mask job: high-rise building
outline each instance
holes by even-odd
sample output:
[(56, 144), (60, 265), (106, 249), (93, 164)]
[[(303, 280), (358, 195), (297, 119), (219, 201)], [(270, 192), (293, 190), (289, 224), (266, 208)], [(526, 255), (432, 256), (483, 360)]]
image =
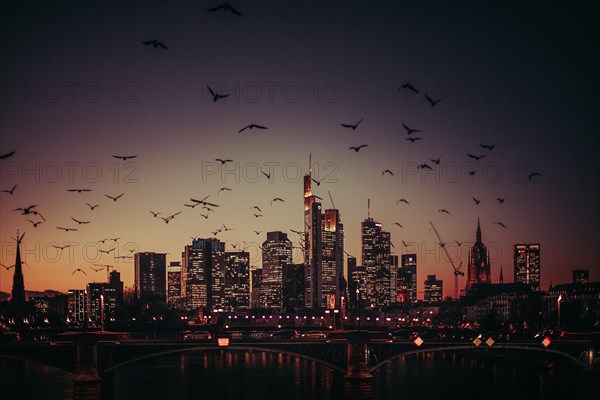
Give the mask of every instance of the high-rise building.
[(226, 252), (226, 266), (225, 293), (226, 305), (235, 310), (241, 308), (250, 308), (250, 256), (249, 252), (240, 251), (242, 252)]
[(87, 315), (91, 322), (97, 326), (101, 326), (102, 322), (102, 318), (104, 318), (104, 323), (114, 318), (117, 305), (117, 300), (116, 289), (109, 283), (102, 282), (104, 283), (88, 283), (86, 287), (86, 292), (87, 296), (86, 301), (86, 307)]
[(590, 271), (588, 270), (581, 269), (577, 269), (572, 271), (573, 277), (573, 283), (578, 284), (585, 284), (589, 283), (590, 279)]
[(180, 301), (181, 297), (181, 262), (174, 261), (169, 263), (169, 265), (167, 268), (167, 304), (174, 306), (178, 305)]
[(403, 254), (401, 257), (401, 266), (398, 271), (397, 280), (397, 302), (413, 302), (417, 300), (417, 254)]
[(267, 233), (267, 239), (262, 245), (262, 272), (261, 295), (261, 306), (267, 308), (278, 309), (282, 309), (283, 305), (282, 299), (283, 283), (283, 274), (282, 272), (283, 266), (292, 263), (292, 244), (285, 233), (278, 231)]
[(540, 244), (516, 244), (514, 248), (514, 283), (524, 283), (529, 285), (533, 291), (540, 291)]
[(205, 307), (211, 310), (222, 309), (226, 306), (225, 301), (225, 277), (226, 263), (225, 258), (224, 243), (215, 238), (203, 239), (193, 240), (191, 245), (186, 246), (182, 255), (181, 285), (182, 295), (186, 300), (187, 309), (195, 309), (201, 307)]
[(109, 283), (115, 288), (116, 294), (116, 300), (118, 305), (123, 303), (123, 283), (120, 278), (120, 274), (118, 271), (114, 270), (110, 272), (109, 279)]
[(312, 194), (312, 165), (309, 159), (309, 173), (304, 176), (304, 253), (305, 275), (305, 307), (310, 308), (334, 308), (340, 306), (341, 290), (341, 285), (343, 278), (344, 249), (343, 244), (343, 227), (339, 210), (335, 209), (330, 209), (323, 211), (321, 203), (317, 202), (317, 197)]
[(487, 248), (484, 244), (483, 245), (479, 218), (478, 220), (476, 236), (476, 241), (472, 247), (469, 255), (467, 275), (466, 290), (467, 290), (473, 285), (483, 283), (491, 283), (491, 268), (489, 254)]
[(283, 308), (285, 312), (292, 309), (296, 310), (303, 308), (305, 304), (304, 300), (305, 288), (305, 268), (304, 264), (286, 264), (282, 266), (283, 286)]
[(260, 308), (261, 306), (260, 302), (260, 298), (262, 278), (262, 268), (251, 269), (251, 308)]
[(361, 224), (362, 264), (366, 271), (366, 287), (365, 298), (371, 306), (380, 308), (388, 306), (390, 302), (391, 288), (391, 276), (390, 253), (391, 249), (389, 232), (383, 231), (381, 223), (374, 220), (370, 215), (370, 200), (368, 216)]
[(427, 275), (427, 278), (424, 283), (424, 301), (429, 302), (441, 302), (443, 299), (443, 284), (442, 280), (438, 280), (435, 275)]
[(74, 324), (81, 325), (85, 324), (86, 316), (86, 290), (69, 289), (67, 294), (68, 298), (68, 318), (70, 323)]
[(134, 286), (135, 294), (138, 299), (145, 299), (164, 302), (166, 301), (166, 253), (143, 252), (135, 253), (134, 262)]
[(398, 284), (399, 260), (398, 255), (391, 254), (390, 257), (390, 302), (397, 302)]

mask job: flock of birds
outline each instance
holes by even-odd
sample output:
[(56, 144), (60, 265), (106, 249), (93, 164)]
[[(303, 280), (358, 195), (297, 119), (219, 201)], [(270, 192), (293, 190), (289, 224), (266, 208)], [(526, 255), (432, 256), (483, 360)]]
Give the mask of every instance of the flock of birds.
[[(191, 198), (182, 205), (194, 210), (197, 206), (201, 211), (200, 216), (207, 220), (221, 206), (212, 200), (208, 201), (210, 194), (200, 198)], [(19, 211), (34, 228), (38, 228), (42, 223), (48, 223), (40, 211), (37, 204), (14, 208), (15, 212)], [(438, 107), (443, 99), (434, 99), (427, 94), (423, 94), (412, 82), (406, 82), (400, 86), (397, 91), (406, 91), (416, 94), (423, 95), (430, 107)], [(411, 124), (402, 121), (402, 127), (406, 134), (405, 140), (411, 143), (415, 143), (423, 140), (423, 130), (415, 127)], [(152, 218), (160, 219), (167, 225), (175, 219), (184, 211), (168, 212), (148, 210)], [(66, 232), (75, 232), (91, 223), (91, 220), (69, 217), (75, 226), (56, 226), (56, 229)], [(224, 4), (208, 9), (208, 12), (220, 12), (229, 13), (235, 16), (244, 16), (242, 12), (225, 2)], [(494, 144), (479, 144), (480, 148), (488, 152), (483, 154), (466, 153), (467, 158), (479, 161), (490, 154), (499, 143)], [(268, 126), (251, 123), (239, 129), (236, 133), (242, 133), (257, 130), (267, 130)], [(169, 50), (166, 44), (156, 39), (143, 41), (142, 44), (156, 49)], [(418, 164), (418, 169), (433, 169), (429, 162), (436, 166), (441, 163), (441, 155)], [(219, 93), (207, 85), (207, 89), (215, 104), (231, 95)], [(362, 117), (354, 123), (340, 123), (341, 127), (357, 131), (366, 118)], [(105, 238), (97, 242), (104, 243), (112, 240), (114, 247), (105, 250), (100, 248), (101, 253), (108, 254), (114, 251), (119, 238)], [(264, 217), (263, 210), (257, 205), (251, 205), (249, 211), (256, 219)], [(215, 237), (221, 233), (230, 231), (234, 229), (221, 223), (211, 232)], [(347, 150), (357, 153), (368, 147), (368, 143), (351, 146)], [(125, 192), (118, 194), (103, 194), (115, 203), (125, 196)], [(18, 184), (0, 191), (10, 196), (16, 195)], [(135, 159), (138, 155), (111, 155), (117, 159), (125, 161)], [(93, 192), (88, 188), (72, 188), (67, 191), (78, 194)], [(300, 237), (298, 247), (303, 248), (303, 232), (299, 230), (289, 229)], [(234, 190), (229, 187), (220, 187), (215, 197)], [(410, 206), (410, 201), (404, 197), (396, 201), (396, 205)], [(284, 198), (276, 197), (270, 200), (270, 207), (274, 206), (279, 202), (285, 202)], [(14, 156), (15, 151), (0, 154), (0, 160), (4, 160)], [(214, 160), (222, 165), (235, 161), (227, 158), (217, 158)], [(528, 175), (528, 179), (533, 180), (542, 174), (534, 170)], [(91, 212), (102, 205), (84, 202)], [(380, 174), (394, 176), (394, 172), (390, 169), (386, 169)], [(78, 268), (72, 271), (71, 275), (78, 273), (88, 274), (82, 269)], [(472, 197), (475, 205), (479, 205), (484, 199)], [(449, 209), (439, 208), (438, 213), (450, 214)], [(62, 251), (70, 245), (60, 246), (53, 245), (57, 250)], [(503, 204), (506, 197), (496, 197), (497, 203)], [(500, 221), (493, 221), (500, 227), (507, 228), (506, 224)], [(130, 249), (130, 254), (118, 257), (124, 259), (132, 258), (131, 254), (134, 250)], [(321, 186), (322, 180), (311, 179), (317, 186)], [(261, 171), (264, 176), (270, 179), (272, 174)], [(405, 227), (399, 222), (393, 224), (401, 229)], [(264, 231), (254, 230), (255, 235), (259, 235)], [(7, 266), (0, 264), (4, 268), (9, 269), (15, 266)], [(104, 268), (90, 268), (97, 272)], [(472, 170), (468, 174), (473, 175), (478, 171)], [(403, 246), (408, 246), (403, 240)], [(238, 244), (231, 245), (236, 248)], [(461, 242), (455, 241), (460, 246)]]

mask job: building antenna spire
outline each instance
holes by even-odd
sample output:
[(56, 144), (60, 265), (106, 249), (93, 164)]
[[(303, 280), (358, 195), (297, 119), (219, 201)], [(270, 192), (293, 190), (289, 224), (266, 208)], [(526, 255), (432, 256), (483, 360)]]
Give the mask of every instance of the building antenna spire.
[(309, 175), (312, 175), (312, 155), (313, 154), (309, 153)]
[(368, 218), (372, 217), (371, 216), (370, 209), (370, 197), (368, 200)]

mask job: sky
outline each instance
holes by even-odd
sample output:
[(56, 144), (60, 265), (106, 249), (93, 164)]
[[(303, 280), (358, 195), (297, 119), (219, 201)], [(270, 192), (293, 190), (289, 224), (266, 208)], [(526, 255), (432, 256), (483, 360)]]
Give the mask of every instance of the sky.
[[(233, 229), (217, 235), (231, 251), (247, 246), (254, 268), (261, 265), (259, 246), (268, 231), (284, 230), (295, 243), (299, 238), (289, 229), (303, 229), (302, 179), (312, 154), (313, 191), (327, 208), (332, 207), (330, 194), (343, 219), (346, 251), (360, 260), (360, 223), (367, 217), (367, 201), (371, 198), (371, 215), (390, 231), (395, 254), (417, 253), (419, 292), (427, 275), (435, 274), (444, 281), (444, 296), (453, 296), (453, 272), (429, 223), (433, 222), (454, 259), (466, 271), (469, 246), (474, 242), (478, 217), (491, 259), (492, 281), (497, 283), (501, 267), (506, 283), (513, 280), (513, 246), (517, 243), (541, 244), (541, 287), (570, 281), (573, 268), (590, 269), (592, 281), (600, 278), (598, 93), (597, 2), (496, 2), (452, 1), (315, 1), (297, 2), (240, 1), (231, 4), (245, 15), (206, 11), (219, 1), (9, 2), (2, 3), (0, 86), (0, 156), (15, 151), (15, 155), (0, 160), (0, 190), (15, 190), (0, 193), (0, 264), (14, 265), (16, 232), (25, 233), (22, 244), (26, 290), (66, 290), (105, 279), (105, 271), (93, 272), (94, 264), (115, 266), (127, 287), (133, 286), (133, 259), (118, 258), (139, 251), (167, 252), (167, 262), (180, 261), (183, 248), (195, 237), (213, 237), (211, 231), (226, 226)], [(204, 219), (205, 210), (183, 206), (203, 197), (219, 206)], [(0, 291), (11, 291), (13, 269), (0, 269)], [(47, 220), (34, 227), (40, 216), (13, 211), (32, 205)], [(141, 44), (149, 40), (160, 40), (168, 49)], [(148, 211), (161, 212), (159, 218), (182, 212), (166, 223)], [(239, 130), (253, 122), (269, 129)], [(228, 97), (214, 101), (207, 87)], [(302, 261), (301, 249), (294, 249), (294, 262)], [(420, 93), (400, 88), (409, 81)], [(408, 135), (403, 125), (422, 131)], [(424, 95), (441, 102), (432, 107)], [(356, 129), (341, 127), (362, 120)], [(255, 204), (264, 216), (253, 216)], [(223, 166), (216, 158), (234, 160)], [(112, 156), (137, 156), (126, 161)], [(92, 189), (80, 194), (67, 189)], [(357, 152), (348, 147), (366, 145)], [(123, 194), (116, 202), (107, 197)], [(433, 169), (417, 168), (426, 162)], [(56, 227), (79, 229), (66, 232)]]

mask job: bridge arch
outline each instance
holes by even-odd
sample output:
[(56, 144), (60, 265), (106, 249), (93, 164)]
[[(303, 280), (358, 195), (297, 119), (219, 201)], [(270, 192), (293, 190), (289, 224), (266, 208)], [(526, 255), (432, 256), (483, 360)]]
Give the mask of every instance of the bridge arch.
[(527, 346), (505, 345), (493, 347), (479, 348), (475, 348), (471, 345), (459, 345), (457, 346), (448, 346), (433, 348), (418, 349), (399, 353), (385, 359), (370, 367), (370, 372), (374, 371), (386, 364), (401, 357), (414, 354), (421, 354), (431, 352), (457, 351), (467, 350), (472, 351), (493, 350), (491, 351), (507, 350), (532, 351), (555, 354), (570, 361), (571, 363), (580, 368), (587, 369), (588, 365), (580, 360), (580, 359), (569, 354), (554, 349), (542, 348), (531, 346)]
[(187, 347), (154, 352), (146, 354), (121, 362), (99, 371), (101, 375), (115, 370), (124, 366), (138, 362), (147, 359), (172, 354), (191, 352), (240, 351), (254, 351), (278, 354), (282, 354), (307, 360), (327, 367), (335, 371), (345, 373), (345, 369), (321, 359), (307, 355), (287, 350), (256, 346), (234, 346), (211, 348), (197, 346), (199, 347)]

